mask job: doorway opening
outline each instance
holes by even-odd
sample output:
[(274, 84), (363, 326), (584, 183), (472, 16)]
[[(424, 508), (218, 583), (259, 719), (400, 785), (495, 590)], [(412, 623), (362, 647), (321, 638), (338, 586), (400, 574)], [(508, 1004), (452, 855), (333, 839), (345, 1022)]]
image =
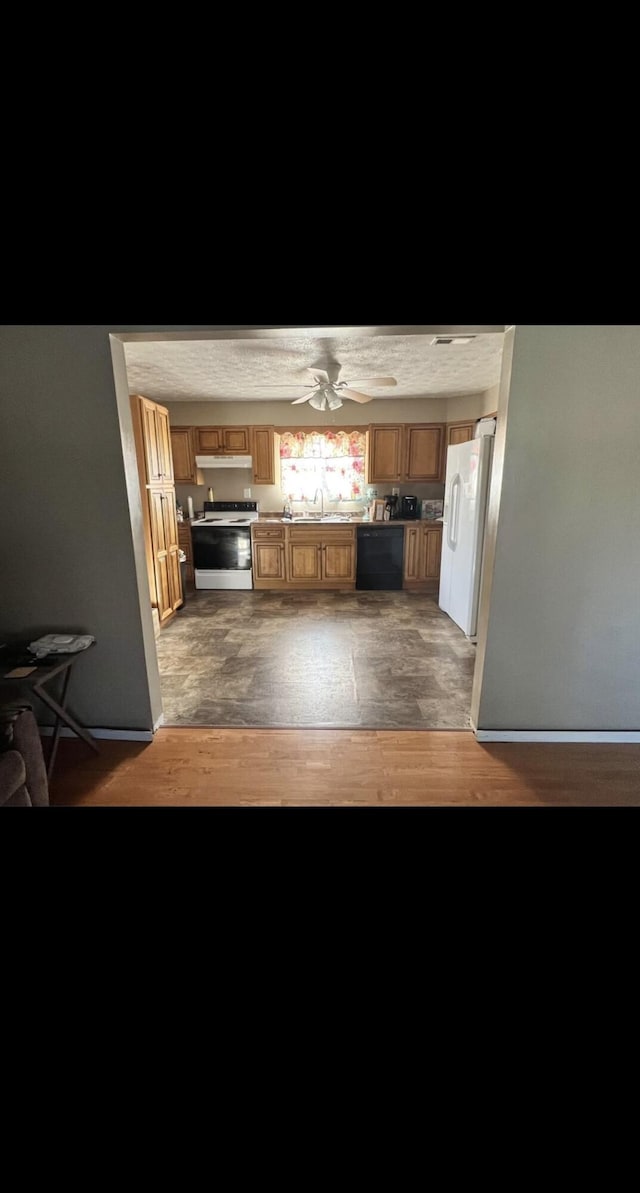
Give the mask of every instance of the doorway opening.
[[(480, 419), (497, 414), (503, 442), (508, 390), (507, 328), (416, 328), (268, 329), (117, 337), (128, 392), (167, 412), (167, 432), (172, 449), (172, 486), (166, 485), (166, 501), (148, 516), (172, 540), (173, 572), (144, 548), (150, 592), (159, 585), (164, 601), (140, 605), (143, 621), (151, 621), (153, 649), (149, 656), (150, 690), (155, 689), (159, 724), (235, 728), (472, 729), (472, 696), (490, 596), (491, 549), (499, 505), (501, 445), (487, 491), (484, 563), (475, 561), (479, 620), (472, 636), (441, 608), (440, 587), (447, 450), (472, 440)], [(384, 392), (375, 402), (315, 412), (267, 377), (284, 376), (295, 392), (295, 372), (316, 367), (320, 351), (354, 361), (350, 375), (407, 376), (410, 362), (413, 389), (419, 392), (420, 352), (426, 377), (441, 390), (412, 397)], [(211, 521), (240, 523), (245, 512), (204, 507), (256, 504), (260, 516), (248, 532), (235, 527), (235, 539), (250, 542), (251, 586), (196, 587), (194, 544), (203, 531), (189, 519), (207, 513)], [(362, 493), (355, 493), (343, 466), (345, 488), (329, 488), (325, 474), (311, 497), (310, 485), (320, 474), (302, 454), (298, 470), (281, 451), (284, 438), (348, 437), (366, 440)], [(365, 557), (364, 527), (391, 536), (402, 532), (400, 585), (392, 589), (358, 586), (358, 560)], [(493, 368), (485, 389), (464, 393), (466, 346)], [(149, 480), (139, 469), (139, 515), (132, 518), (135, 536), (145, 535), (144, 502), (151, 502)], [(436, 359), (440, 379), (431, 379), (429, 353), (438, 339), (459, 356)], [(214, 381), (205, 403), (194, 398), (204, 390), (204, 372)], [(441, 437), (437, 462), (429, 461), (437, 426)], [(181, 390), (179, 378), (181, 359), (190, 383)], [(291, 483), (296, 470), (298, 480), (308, 471), (308, 486)], [(232, 538), (232, 528), (219, 526), (215, 533)], [(425, 516), (391, 518), (395, 511)], [(145, 467), (144, 441), (137, 457)], [(251, 393), (248, 375), (259, 379)], [(174, 367), (158, 366), (170, 356)]]

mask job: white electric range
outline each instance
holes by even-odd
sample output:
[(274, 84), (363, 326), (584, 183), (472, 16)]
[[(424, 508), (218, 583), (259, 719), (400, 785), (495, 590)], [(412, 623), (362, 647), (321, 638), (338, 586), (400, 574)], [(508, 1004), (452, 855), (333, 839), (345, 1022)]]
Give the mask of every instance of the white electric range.
[(251, 550), (251, 523), (259, 519), (258, 503), (254, 501), (216, 501), (204, 503), (204, 519), (192, 524), (192, 534), (195, 582), (196, 589), (212, 590), (221, 589), (252, 589)]

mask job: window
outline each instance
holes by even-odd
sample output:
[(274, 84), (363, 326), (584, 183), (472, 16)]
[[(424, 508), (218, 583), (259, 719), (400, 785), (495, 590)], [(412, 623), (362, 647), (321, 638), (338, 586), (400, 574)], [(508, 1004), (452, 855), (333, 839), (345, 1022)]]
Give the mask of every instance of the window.
[(291, 501), (312, 501), (317, 488), (321, 488), (329, 501), (343, 502), (364, 500), (366, 432), (352, 431), (301, 432), (286, 432), (281, 435), (280, 455), (281, 459), (281, 485), (284, 496)]

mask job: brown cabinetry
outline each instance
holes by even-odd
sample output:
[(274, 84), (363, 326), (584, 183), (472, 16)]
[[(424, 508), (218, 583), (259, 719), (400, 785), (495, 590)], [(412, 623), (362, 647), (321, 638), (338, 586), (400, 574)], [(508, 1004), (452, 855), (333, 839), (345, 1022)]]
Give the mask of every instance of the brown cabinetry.
[(309, 583), (313, 581), (320, 583), (323, 578), (322, 573), (322, 544), (320, 540), (311, 539), (307, 541), (289, 542), (288, 566), (289, 578), (291, 582), (299, 581)]
[(433, 525), (426, 523), (420, 523), (415, 526), (405, 527), (403, 587), (427, 591), (436, 591), (439, 585), (442, 538), (442, 524)]
[(404, 478), (408, 481), (431, 482), (439, 481), (442, 474), (445, 437), (445, 428), (443, 424), (413, 424), (405, 426), (405, 459)]
[(252, 530), (252, 556), (254, 588), (266, 588), (284, 585), (286, 581), (285, 550), (285, 526), (265, 526), (253, 525)]
[(398, 482), (402, 479), (403, 457), (403, 425), (386, 425), (382, 424), (369, 426), (369, 444), (367, 478), (369, 483), (387, 483)]
[(288, 528), (287, 575), (290, 584), (303, 584), (309, 587), (332, 588), (353, 588), (355, 583), (356, 546), (354, 527), (307, 527), (295, 526)]
[(136, 396), (139, 407), (143, 438), (143, 455), (145, 466), (146, 484), (161, 485), (173, 484), (173, 471), (171, 447), (169, 431), (169, 414), (167, 409), (143, 397)]
[(169, 418), (168, 410), (139, 395), (130, 398), (140, 484), (143, 528), (151, 604), (156, 610), (161, 625), (171, 618), (183, 601), (179, 560), (179, 544)]
[(275, 485), (278, 479), (276, 453), (277, 437), (273, 426), (220, 427), (201, 427), (173, 427), (171, 432), (176, 483), (205, 484), (204, 477), (201, 471), (196, 468), (195, 455), (228, 455), (251, 456), (253, 463), (252, 484)]
[(264, 525), (254, 524), (252, 530), (253, 583), (255, 588), (354, 589), (355, 583), (356, 545), (355, 527), (323, 527), (318, 524), (307, 526)]
[(175, 484), (188, 484), (195, 485), (204, 483), (204, 479), (195, 464), (195, 445), (193, 427), (170, 427), (171, 450), (173, 463), (174, 479)]
[(422, 537), (421, 530), (419, 526), (404, 528), (404, 580), (417, 581), (420, 579), (420, 550)]
[(193, 548), (192, 544), (191, 527), (189, 522), (177, 523), (178, 529), (178, 540), (179, 548), (184, 551), (186, 558), (185, 574), (187, 582), (192, 585), (194, 581)]
[(220, 454), (235, 455), (250, 455), (250, 430), (249, 426), (239, 427), (233, 427), (198, 427), (194, 428), (196, 449), (197, 454), (212, 455)]
[(476, 420), (472, 420), (464, 422), (461, 421), (447, 424), (447, 446), (455, 446), (472, 440), (474, 436)]
[(406, 482), (437, 482), (443, 479), (445, 455), (445, 423), (427, 424), (372, 424), (369, 428), (367, 479), (368, 484), (388, 484)]
[(273, 426), (253, 426), (251, 430), (251, 454), (253, 462), (253, 483), (257, 485), (276, 485), (276, 436)]

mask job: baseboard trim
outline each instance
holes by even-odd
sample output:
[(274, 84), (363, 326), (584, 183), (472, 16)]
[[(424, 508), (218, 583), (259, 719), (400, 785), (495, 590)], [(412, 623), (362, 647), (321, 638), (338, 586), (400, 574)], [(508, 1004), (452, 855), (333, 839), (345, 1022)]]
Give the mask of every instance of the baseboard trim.
[(569, 731), (489, 730), (475, 729), (474, 733), (478, 742), (497, 743), (595, 743), (628, 744), (640, 743), (640, 731)]
[[(87, 727), (90, 733), (97, 739), (136, 741), (149, 742), (153, 740), (153, 732), (149, 730), (110, 729), (102, 728)], [(40, 726), (39, 731), (41, 736), (49, 737), (53, 735), (54, 730), (53, 726)], [(67, 727), (63, 727), (60, 736), (80, 740), (73, 731)]]

